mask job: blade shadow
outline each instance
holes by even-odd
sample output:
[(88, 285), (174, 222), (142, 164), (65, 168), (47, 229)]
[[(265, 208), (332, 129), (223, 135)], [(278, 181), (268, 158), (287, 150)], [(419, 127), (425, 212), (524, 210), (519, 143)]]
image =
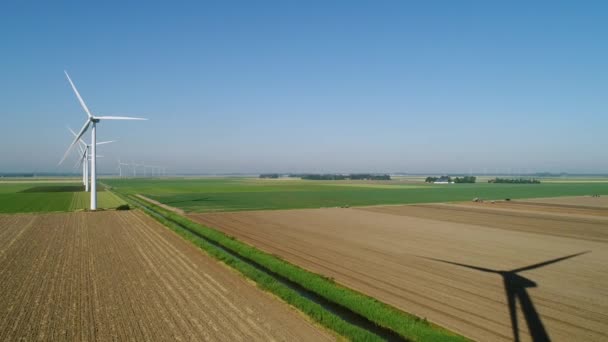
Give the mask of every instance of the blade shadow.
[(511, 270), (510, 272), (518, 273), (519, 272), (530, 270), (537, 268), (546, 266), (555, 263), (568, 259), (585, 254), (589, 253), (591, 251), (583, 251), (585, 252), (581, 252), (554, 259), (535, 264), (515, 269)]
[(514, 341), (519, 342), (520, 338), (517, 316), (516, 302), (519, 301), (526, 323), (533, 341), (538, 342), (543, 342), (550, 341), (550, 338), (539, 314), (535, 307), (533, 302), (527, 291), (527, 288), (538, 287), (537, 283), (516, 273), (543, 267), (588, 253), (591, 251), (586, 251), (546, 261), (515, 269), (506, 271), (502, 270), (496, 270), (439, 259), (422, 257), (422, 258), (488, 273), (493, 273), (501, 275), (504, 285), (511, 323)]

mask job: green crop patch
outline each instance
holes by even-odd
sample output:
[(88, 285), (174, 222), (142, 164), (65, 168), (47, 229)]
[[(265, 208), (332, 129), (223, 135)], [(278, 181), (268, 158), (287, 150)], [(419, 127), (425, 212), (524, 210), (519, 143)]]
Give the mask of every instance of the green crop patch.
[(62, 192), (78, 192), (84, 190), (84, 186), (80, 185), (48, 185), (46, 186), (37, 186), (28, 188), (19, 192), (24, 193), (41, 193)]
[[(48, 183), (34, 181), (23, 183), (0, 183), (0, 213), (21, 213), (44, 212), (58, 212), (65, 211), (84, 210), (88, 208), (90, 204), (90, 193), (86, 192), (81, 184), (76, 182), (70, 183)], [(100, 187), (98, 188), (98, 207), (101, 209), (113, 209), (125, 203), (122, 199)]]
[(249, 178), (201, 178), (199, 179), (175, 179), (161, 180), (139, 179), (114, 179), (105, 181), (119, 192), (127, 194), (141, 194), (160, 202), (190, 212), (201, 212), (286, 209), (357, 206), (469, 201), (475, 198), (490, 200), (515, 199), (599, 194), (604, 195), (608, 194), (608, 183), (594, 182), (576, 182), (529, 184), (491, 184), (487, 183), (438, 185), (420, 182), (416, 184), (386, 181), (376, 184), (368, 182), (359, 182), (283, 180), (260, 180)]
[(18, 213), (41, 212), (67, 211), (72, 200), (73, 193), (69, 192), (58, 192), (54, 193), (0, 193), (0, 213)]

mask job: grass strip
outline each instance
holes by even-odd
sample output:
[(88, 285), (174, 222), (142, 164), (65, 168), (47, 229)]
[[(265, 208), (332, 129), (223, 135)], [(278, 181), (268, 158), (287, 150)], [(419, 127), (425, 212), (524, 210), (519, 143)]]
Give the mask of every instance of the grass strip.
[(140, 207), (153, 218), (162, 224), (166, 226), (210, 255), (230, 266), (257, 283), (259, 287), (276, 295), (288, 303), (297, 308), (322, 325), (335, 332), (354, 341), (382, 341), (383, 339), (372, 333), (349, 323), (345, 321), (338, 316), (326, 310), (320, 305), (301, 296), (298, 292), (279, 282), (271, 276), (259, 270), (253, 266), (237, 258), (200, 237), (188, 229), (173, 221), (164, 217), (162, 213), (155, 213), (156, 208), (150, 208), (149, 203), (141, 201), (130, 196), (127, 200), (132, 204)]
[[(146, 201), (145, 206), (160, 214), (169, 222), (176, 223), (212, 241), (244, 258), (264, 267), (272, 272), (288, 279), (332, 302), (340, 305), (364, 317), (380, 326), (391, 330), (408, 340), (415, 341), (468, 341), (465, 337), (453, 333), (417, 317), (399, 310), (370, 297), (340, 285), (327, 278), (305, 270), (287, 262), (275, 256), (261, 251), (221, 232), (194, 222), (182, 216), (164, 209)], [(136, 200), (130, 195), (129, 199)]]

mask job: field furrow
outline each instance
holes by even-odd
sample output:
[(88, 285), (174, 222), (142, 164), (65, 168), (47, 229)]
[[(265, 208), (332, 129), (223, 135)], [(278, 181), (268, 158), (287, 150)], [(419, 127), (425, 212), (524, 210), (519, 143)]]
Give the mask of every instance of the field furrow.
[(319, 329), (290, 307), (256, 288), (234, 272), (205, 255), (199, 250), (139, 211), (78, 213), (0, 216), (0, 234), (7, 238), (0, 240), (0, 283), (3, 290), (0, 296), (0, 340), (61, 340), (84, 341), (127, 340), (206, 340), (265, 341), (332, 340), (332, 336)]
[[(318, 209), (254, 212), (191, 214), (192, 218), (312, 271), (332, 278), (342, 284), (477, 340), (513, 340), (516, 332), (524, 342), (545, 335), (556, 341), (588, 340), (601, 341), (608, 339), (608, 249), (605, 240), (608, 225), (603, 212), (578, 211), (570, 217), (562, 217), (568, 213), (562, 210), (557, 216), (555, 210), (528, 212), (506, 212), (501, 208), (489, 209), (489, 204), (483, 208), (458, 205), (393, 206), (352, 209)], [(510, 320), (509, 298), (514, 298), (516, 329)], [(539, 320), (544, 326), (534, 325)]]

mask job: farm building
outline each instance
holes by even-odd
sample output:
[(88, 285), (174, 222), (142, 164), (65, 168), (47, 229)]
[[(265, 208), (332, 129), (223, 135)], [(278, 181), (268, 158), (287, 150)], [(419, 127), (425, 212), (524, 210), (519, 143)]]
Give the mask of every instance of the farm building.
[(433, 182), (435, 184), (449, 184), (453, 183), (453, 182), (449, 176), (442, 176)]

